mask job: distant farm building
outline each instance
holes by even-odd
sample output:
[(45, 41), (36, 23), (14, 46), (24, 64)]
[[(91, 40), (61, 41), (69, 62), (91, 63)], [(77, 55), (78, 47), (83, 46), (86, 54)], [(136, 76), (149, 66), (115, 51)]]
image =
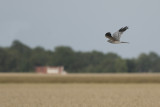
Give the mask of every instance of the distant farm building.
[(38, 66), (40, 67), (36, 67), (36, 71), (37, 73), (48, 74), (66, 74), (66, 71), (64, 71), (64, 67), (62, 66), (58, 66), (54, 67), (50, 66)]

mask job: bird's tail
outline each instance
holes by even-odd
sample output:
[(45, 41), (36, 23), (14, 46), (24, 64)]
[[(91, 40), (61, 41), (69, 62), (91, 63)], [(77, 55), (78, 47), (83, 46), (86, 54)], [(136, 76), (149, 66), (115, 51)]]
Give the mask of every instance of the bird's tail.
[(129, 42), (119, 42), (122, 43), (128, 43), (129, 45)]
[(123, 32), (122, 33), (128, 29), (127, 25), (126, 27), (121, 27), (123, 28), (119, 29), (119, 32)]

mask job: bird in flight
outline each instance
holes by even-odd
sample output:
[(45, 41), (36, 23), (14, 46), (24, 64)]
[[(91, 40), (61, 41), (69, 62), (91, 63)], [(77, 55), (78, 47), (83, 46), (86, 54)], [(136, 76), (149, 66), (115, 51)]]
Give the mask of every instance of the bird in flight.
[(120, 28), (117, 32), (113, 33), (113, 34), (112, 36), (110, 32), (107, 32), (105, 35), (105, 37), (109, 39), (108, 42), (111, 43), (115, 44), (126, 43), (130, 43), (128, 42), (121, 42), (120, 40), (122, 34), (124, 34), (122, 33), (128, 29), (128, 27), (127, 26)]

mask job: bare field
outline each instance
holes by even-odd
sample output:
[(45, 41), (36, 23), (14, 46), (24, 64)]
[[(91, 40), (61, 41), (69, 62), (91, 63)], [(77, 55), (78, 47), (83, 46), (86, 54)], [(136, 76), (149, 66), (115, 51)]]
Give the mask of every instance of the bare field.
[(21, 74), (15, 73), (8, 73), (10, 74), (4, 73), (0, 73), (0, 83), (160, 83), (160, 74), (73, 74), (61, 75), (57, 75), (39, 74), (27, 74), (19, 73)]
[(160, 100), (160, 74), (79, 74), (57, 75), (53, 75), (31, 74), (20, 74), (12, 73), (8, 74), (0, 73), (0, 107), (160, 107), (160, 103), (159, 98)]
[(3, 107), (160, 107), (160, 85), (158, 84), (91, 84), (72, 84), (39, 84), (35, 84), (31, 83), (33, 84), (0, 84), (0, 106)]

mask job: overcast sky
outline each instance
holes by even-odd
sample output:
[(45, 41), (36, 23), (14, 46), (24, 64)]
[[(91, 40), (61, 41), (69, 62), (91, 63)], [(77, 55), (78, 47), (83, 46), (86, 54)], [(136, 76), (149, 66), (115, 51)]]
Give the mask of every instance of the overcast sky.
[[(160, 41), (159, 43), (160, 35), (160, 0), (96, 0), (0, 0), (0, 46), (3, 47), (10, 46), (14, 40), (19, 40), (23, 43), (33, 48), (37, 46), (41, 46), (47, 49), (53, 50), (56, 47), (61, 45), (70, 47), (76, 51), (90, 51), (95, 50), (100, 51), (105, 53), (109, 52), (113, 52), (125, 58), (129, 58), (136, 57), (141, 53), (148, 53), (152, 51), (160, 55)], [(119, 29), (125, 26), (129, 26), (129, 28), (122, 36), (121, 40), (124, 41), (130, 42), (130, 44), (110, 44), (104, 36), (107, 31), (113, 33)]]

